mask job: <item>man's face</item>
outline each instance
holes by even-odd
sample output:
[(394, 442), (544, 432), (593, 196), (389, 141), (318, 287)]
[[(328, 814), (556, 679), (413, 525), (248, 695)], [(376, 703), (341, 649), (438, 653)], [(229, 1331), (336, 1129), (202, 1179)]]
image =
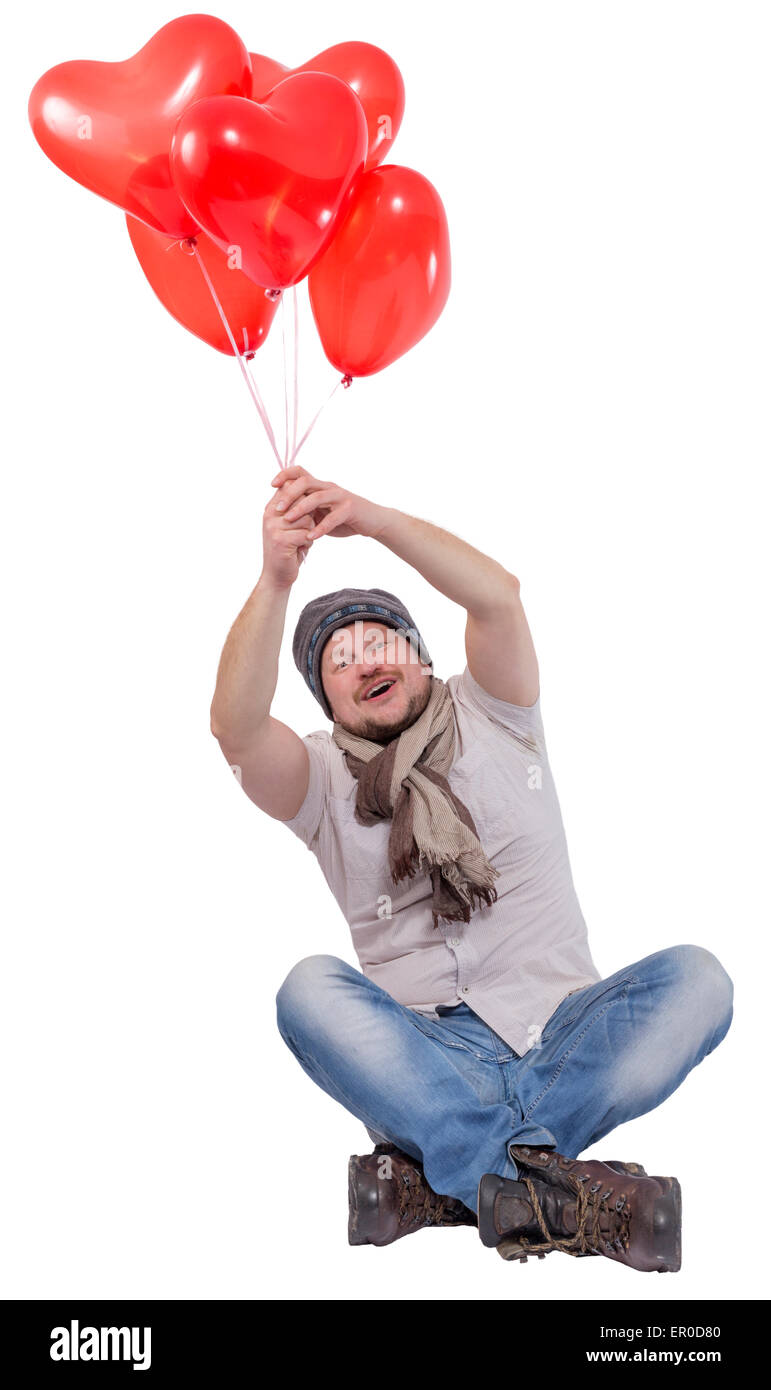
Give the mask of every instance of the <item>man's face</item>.
[(431, 667), (420, 662), (414, 650), (403, 635), (388, 627), (364, 619), (336, 629), (322, 651), (321, 676), (324, 692), (337, 722), (349, 732), (374, 741), (384, 742), (397, 735), (414, 722), (424, 710), (429, 698), (432, 682)]

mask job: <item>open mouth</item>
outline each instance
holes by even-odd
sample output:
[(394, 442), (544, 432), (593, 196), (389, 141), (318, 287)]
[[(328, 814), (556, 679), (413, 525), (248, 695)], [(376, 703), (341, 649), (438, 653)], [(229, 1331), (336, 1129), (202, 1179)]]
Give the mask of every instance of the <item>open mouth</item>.
[(381, 698), (384, 698), (388, 692), (397, 682), (393, 679), (385, 679), (370, 688), (362, 699), (367, 702), (376, 701)]

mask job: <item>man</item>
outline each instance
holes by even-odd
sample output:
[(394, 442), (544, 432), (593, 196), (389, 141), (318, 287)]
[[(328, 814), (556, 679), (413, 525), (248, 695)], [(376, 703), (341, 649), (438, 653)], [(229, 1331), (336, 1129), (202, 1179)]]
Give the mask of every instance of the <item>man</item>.
[[(349, 923), (361, 970), (326, 954), (295, 965), (278, 993), (278, 1027), (307, 1075), (363, 1122), (377, 1149), (349, 1162), (350, 1242), (382, 1244), (429, 1225), (477, 1224), (482, 1241), (510, 1260), (560, 1250), (575, 1256), (601, 1255), (637, 1269), (671, 1271), (680, 1268), (680, 1187), (673, 1177), (649, 1177), (638, 1164), (579, 1160), (577, 1155), (615, 1127), (659, 1105), (724, 1037), (732, 1020), (732, 982), (713, 953), (689, 943), (658, 951), (602, 979), (594, 963), (575, 891), (541, 721), (538, 665), (516, 578), (498, 563), (434, 525), (376, 504), (293, 466), (278, 474), (263, 518), (263, 572), (224, 645), (212, 707), (212, 730), (251, 800), (294, 832), (315, 855)], [(435, 675), (426, 645), (401, 600), (383, 590), (342, 590), (307, 603), (294, 632), (294, 661), (334, 728), (300, 737), (270, 714), (288, 598), (306, 551), (324, 536), (369, 536), (392, 551), (466, 612), (466, 669), (445, 682)]]

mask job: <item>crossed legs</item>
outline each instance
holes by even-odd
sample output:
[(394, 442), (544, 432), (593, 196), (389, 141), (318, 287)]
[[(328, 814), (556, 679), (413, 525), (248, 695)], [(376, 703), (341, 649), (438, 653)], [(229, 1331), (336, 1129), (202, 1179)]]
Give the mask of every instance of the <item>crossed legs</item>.
[(415, 1014), (350, 965), (328, 954), (305, 958), (291, 970), (276, 996), (279, 1033), (311, 1079), (374, 1132), (389, 1137), (397, 1147), (421, 1162), (433, 1191), (456, 1197), (475, 1212), (479, 1179), (485, 1172), (516, 1179), (518, 1171), (509, 1151), (511, 1145), (549, 1146), (573, 1158), (616, 1126), (659, 1105), (721, 1040), (731, 1023), (732, 981), (712, 952), (686, 944), (658, 952), (565, 999), (545, 1026), (539, 1046), (503, 1064), (505, 1087), (501, 1089), (501, 1068), (427, 1034), (417, 1023)]

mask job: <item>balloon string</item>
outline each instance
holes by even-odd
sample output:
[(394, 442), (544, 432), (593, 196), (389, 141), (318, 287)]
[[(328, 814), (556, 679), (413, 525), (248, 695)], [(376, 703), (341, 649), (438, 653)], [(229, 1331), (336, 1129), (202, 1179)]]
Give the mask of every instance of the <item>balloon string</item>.
[(252, 371), (247, 360), (239, 355), (242, 371), (246, 379), (264, 426), (275, 457), (280, 467), (284, 466), (280, 455), (272, 426)]
[(284, 378), (284, 402), (285, 436), (284, 466), (287, 467), (297, 450), (297, 440), (299, 401), (298, 369), (299, 347), (299, 323), (297, 293), (296, 286), (292, 286), (292, 300), (291, 317), (286, 305), (286, 298), (282, 295), (282, 347)]
[(283, 466), (287, 468), (289, 460), (290, 438), (289, 411), (288, 364), (287, 341), (287, 319), (286, 296), (282, 294), (281, 313), (282, 347), (284, 394), (284, 459)]
[(215, 289), (197, 246), (194, 237), (189, 242), (205, 280), (228, 336), (234, 354), (237, 358), (244, 378), (264, 427), (275, 456), (280, 467), (284, 466), (277, 448), (274, 432), (255, 380), (247, 368), (246, 361), (239, 349)]
[(341, 385), (347, 388), (351, 383), (351, 377), (347, 375), (338, 380), (328, 397), (324, 400), (314, 416), (296, 447), (290, 461), (292, 463), (310, 434), (323, 411), (329, 403)]
[(292, 459), (297, 451), (297, 437), (299, 406), (299, 377), (298, 373), (299, 357), (299, 324), (297, 288), (295, 284), (292, 289), (294, 344), (293, 379), (294, 391), (293, 412)]

